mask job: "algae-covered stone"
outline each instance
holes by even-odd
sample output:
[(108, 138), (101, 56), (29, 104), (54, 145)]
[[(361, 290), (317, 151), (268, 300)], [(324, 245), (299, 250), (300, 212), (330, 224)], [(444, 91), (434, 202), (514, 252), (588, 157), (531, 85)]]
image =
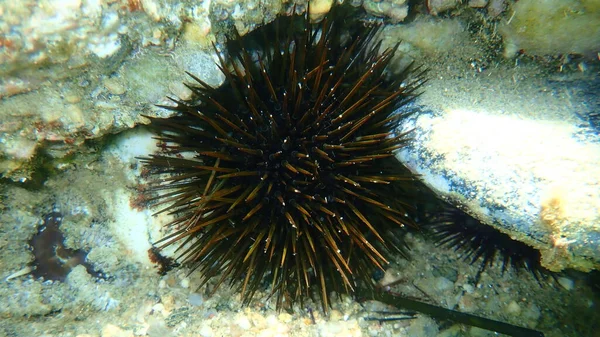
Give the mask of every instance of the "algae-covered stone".
[(597, 57), (596, 53), (600, 52), (600, 1), (594, 0), (520, 0), (513, 5), (511, 17), (501, 26), (500, 31), (505, 41), (505, 56), (512, 57), (521, 49), (527, 54), (540, 56), (547, 55), (582, 54)]
[(21, 182), (30, 180), (36, 168), (35, 158), (42, 154), (55, 159), (76, 153), (85, 140), (100, 138), (108, 134), (117, 133), (147, 121), (141, 114), (155, 116), (168, 114), (163, 110), (156, 108), (154, 104), (165, 104), (167, 95), (180, 97), (190, 94), (178, 84), (186, 79), (185, 70), (193, 73), (209, 83), (219, 85), (222, 80), (211, 56), (213, 52), (211, 42), (215, 40), (210, 14), (225, 9), (228, 17), (243, 33), (276, 17), (283, 7), (281, 0), (247, 2), (243, 5), (234, 1), (150, 0), (136, 1), (83, 1), (26, 0), (0, 2), (0, 176)]

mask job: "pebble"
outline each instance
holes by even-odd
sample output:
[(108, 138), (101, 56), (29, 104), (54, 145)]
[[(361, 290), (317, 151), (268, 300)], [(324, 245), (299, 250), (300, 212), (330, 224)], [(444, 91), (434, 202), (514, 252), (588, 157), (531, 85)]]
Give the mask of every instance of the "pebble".
[(509, 303), (508, 304), (505, 309), (505, 312), (509, 314), (515, 315), (515, 316), (520, 314), (521, 312), (521, 308), (517, 302), (513, 300)]
[(205, 337), (210, 337), (214, 336), (214, 332), (212, 328), (209, 326), (205, 325), (201, 327), (199, 331), (200, 336)]
[(465, 284), (461, 287), (468, 293), (473, 293), (475, 289), (473, 285), (467, 283), (468, 284)]
[(161, 296), (160, 302), (164, 305), (163, 306), (164, 311), (169, 312), (170, 312), (175, 309), (175, 298), (171, 295), (164, 295), (166, 296)]
[(574, 289), (574, 281), (571, 279), (564, 277), (558, 277), (557, 282), (566, 290), (570, 291)]
[(362, 4), (366, 11), (376, 16), (386, 16), (390, 18), (392, 23), (397, 23), (403, 21), (408, 15), (409, 8), (406, 0), (393, 0), (391, 1), (366, 1)]
[(163, 317), (167, 317), (169, 313), (170, 312), (165, 311), (164, 305), (161, 303), (157, 303), (152, 307), (152, 311), (156, 313), (161, 313)]
[(310, 13), (309, 13), (311, 20), (316, 21), (320, 20), (321, 19), (328, 13), (331, 8), (333, 1), (331, 0), (314, 0), (310, 2)]
[(203, 297), (201, 294), (195, 293), (191, 293), (188, 298), (188, 302), (193, 306), (201, 306), (203, 303)]
[(190, 282), (189, 278), (184, 278), (180, 283), (182, 288), (186, 289), (189, 288), (190, 284)]
[(244, 330), (249, 330), (252, 326), (251, 322), (249, 320), (246, 316), (242, 315), (241, 315), (239, 316), (238, 316), (235, 323), (241, 328)]
[(435, 282), (435, 286), (438, 291), (444, 291), (450, 289), (451, 289), (454, 287), (454, 283), (446, 278), (442, 276), (438, 277), (436, 277)]

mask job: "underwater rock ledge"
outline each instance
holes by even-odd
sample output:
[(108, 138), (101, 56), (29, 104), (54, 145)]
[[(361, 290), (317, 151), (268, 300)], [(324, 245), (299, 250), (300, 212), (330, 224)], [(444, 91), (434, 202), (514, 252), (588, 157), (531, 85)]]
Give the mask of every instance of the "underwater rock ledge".
[(502, 231), (540, 251), (542, 265), (552, 271), (561, 271), (567, 268), (588, 271), (600, 268), (600, 167), (600, 137), (592, 132), (582, 134), (579, 126), (557, 121), (527, 119), (522, 116), (505, 116), (489, 114), (479, 111), (452, 109), (442, 112), (424, 108), (422, 113), (414, 116), (403, 127), (403, 131), (413, 129), (414, 142), (396, 156), (414, 172), (421, 175), (421, 179), (443, 199), (467, 209), (469, 213), (481, 221)]

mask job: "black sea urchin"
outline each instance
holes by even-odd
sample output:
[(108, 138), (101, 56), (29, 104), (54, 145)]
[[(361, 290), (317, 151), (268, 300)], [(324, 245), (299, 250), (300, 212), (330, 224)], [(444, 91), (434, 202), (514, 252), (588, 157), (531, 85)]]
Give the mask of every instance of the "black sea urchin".
[(357, 282), (371, 283), (370, 276), (375, 269), (385, 266), (387, 251), (400, 248), (384, 238), (391, 230), (411, 224), (408, 207), (399, 196), (391, 194), (393, 184), (404, 181), (408, 187), (412, 179), (395, 161), (393, 153), (407, 142), (407, 135), (394, 133), (397, 125), (407, 114), (393, 113), (412, 98), (423, 77), (416, 75), (410, 81), (408, 69), (390, 78), (385, 72), (398, 46), (383, 50), (377, 38), (380, 25), (366, 25), (343, 12), (351, 9), (337, 6), (318, 24), (311, 24), (308, 15), (282, 16), (272, 23), (246, 36), (228, 40), (229, 59), (219, 55), (219, 66), (226, 79), (222, 87), (214, 88), (190, 74), (197, 83), (189, 86), (194, 97), (185, 101), (172, 99), (176, 105), (163, 107), (178, 113), (170, 119), (151, 118), (151, 125), (160, 135), (163, 152), (141, 159), (157, 178), (149, 190), (157, 195), (152, 198), (177, 217), (168, 225), (173, 231), (157, 243), (159, 248), (180, 243), (178, 260), (201, 272), (203, 283), (218, 276), (217, 287), (226, 280), (239, 285), (244, 303), (248, 303), (265, 279), (269, 280), (279, 308), (285, 296), (291, 301), (311, 295), (311, 287), (316, 286), (324, 308), (329, 306), (329, 292), (347, 293), (353, 291)]

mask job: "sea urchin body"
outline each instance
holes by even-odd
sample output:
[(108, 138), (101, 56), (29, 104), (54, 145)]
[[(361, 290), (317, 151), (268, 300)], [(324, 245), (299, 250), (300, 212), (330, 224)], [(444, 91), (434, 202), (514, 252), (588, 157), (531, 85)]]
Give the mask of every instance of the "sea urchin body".
[[(226, 280), (239, 286), (246, 304), (267, 278), (280, 308), (285, 297), (293, 301), (311, 295), (311, 286), (316, 286), (325, 310), (330, 303), (329, 292), (348, 293), (360, 282), (371, 283), (370, 276), (375, 268), (384, 268), (387, 251), (399, 248), (385, 238), (389, 231), (412, 223), (408, 215), (408, 205), (392, 193), (394, 184), (411, 181), (412, 177), (387, 161), (394, 161), (393, 152), (406, 144), (407, 135), (395, 133), (396, 125), (407, 115), (394, 112), (413, 97), (421, 79), (407, 80), (407, 70), (390, 79), (386, 70), (398, 46), (383, 50), (377, 38), (380, 26), (363, 24), (343, 14), (345, 7), (335, 7), (320, 24), (311, 24), (307, 14), (285, 16), (251, 34), (228, 41), (229, 59), (220, 56), (220, 68), (226, 79), (222, 87), (214, 88), (192, 75), (196, 83), (188, 86), (193, 92), (192, 100), (173, 100), (176, 105), (165, 107), (178, 113), (170, 119), (151, 118), (151, 125), (160, 135), (163, 151), (142, 160), (156, 178), (150, 189), (154, 201), (176, 217), (169, 225), (171, 233), (157, 243), (158, 248), (180, 243), (178, 259), (200, 272), (204, 281), (217, 277), (217, 287)], [(260, 48), (249, 47), (256, 41), (260, 41)]]

